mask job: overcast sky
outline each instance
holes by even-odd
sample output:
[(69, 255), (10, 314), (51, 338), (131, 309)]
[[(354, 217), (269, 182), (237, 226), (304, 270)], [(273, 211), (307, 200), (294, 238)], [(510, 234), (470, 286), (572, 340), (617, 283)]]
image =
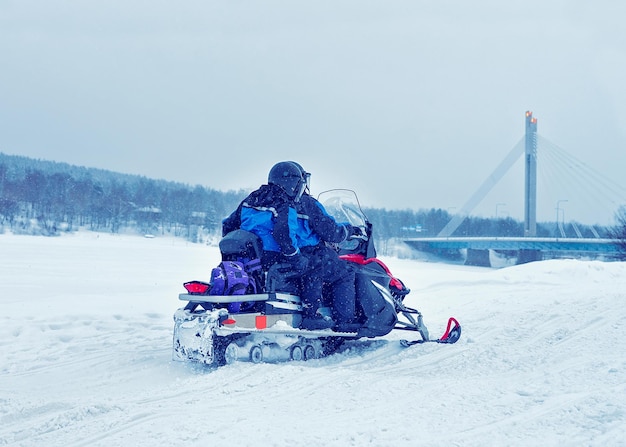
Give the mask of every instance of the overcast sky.
[[(530, 109), (538, 120), (538, 134), (625, 188), (626, 139), (626, 3), (613, 0), (584, 1), (418, 0), (371, 1), (357, 0), (276, 1), (202, 0), (0, 0), (0, 152), (224, 189), (252, 189), (265, 182), (273, 163), (293, 158), (312, 173), (312, 193), (335, 187), (356, 189), (364, 205), (397, 209), (441, 208), (457, 212), (524, 135), (524, 114)], [(596, 210), (565, 180), (565, 190), (542, 191), (538, 220), (553, 220), (558, 199), (564, 218), (603, 224), (612, 217), (613, 209)], [(474, 211), (479, 215), (523, 218), (523, 167), (521, 159)]]

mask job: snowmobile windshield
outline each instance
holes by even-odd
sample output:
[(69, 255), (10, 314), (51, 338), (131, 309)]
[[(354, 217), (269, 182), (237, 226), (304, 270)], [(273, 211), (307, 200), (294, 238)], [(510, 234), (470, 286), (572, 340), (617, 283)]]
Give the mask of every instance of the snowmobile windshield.
[(339, 223), (350, 223), (351, 225), (364, 227), (367, 220), (360, 206), (355, 192), (351, 190), (339, 189), (335, 189), (320, 193), (318, 200), (324, 207), (329, 214)]
[[(335, 189), (320, 193), (317, 200), (323, 205), (329, 215), (330, 215), (339, 223), (348, 223), (354, 226), (365, 228), (367, 223), (367, 219), (360, 206), (355, 192), (351, 190), (341, 189)], [(338, 245), (342, 250), (351, 251), (356, 249), (359, 244), (359, 240), (347, 240)]]

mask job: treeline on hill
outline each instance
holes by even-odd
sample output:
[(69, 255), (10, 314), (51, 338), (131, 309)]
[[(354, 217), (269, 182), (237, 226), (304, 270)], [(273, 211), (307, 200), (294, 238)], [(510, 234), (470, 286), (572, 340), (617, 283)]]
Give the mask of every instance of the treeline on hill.
[(184, 237), (196, 242), (202, 231), (220, 228), (221, 219), (230, 213), (245, 195), (244, 191), (234, 192), (223, 192), (199, 186), (194, 186), (89, 168), (78, 167), (66, 164), (5, 155), (0, 152), (0, 228), (9, 228), (13, 233), (55, 235), (62, 231), (73, 231), (81, 228), (115, 233), (131, 231), (147, 234), (167, 234)]
[[(78, 167), (67, 164), (0, 154), (0, 230), (7, 228), (14, 233), (52, 235), (81, 228), (115, 233), (132, 231), (142, 234), (165, 234), (184, 237), (195, 242), (208, 235), (220, 235), (222, 219), (232, 212), (247, 192), (242, 190), (225, 192), (207, 188), (90, 168)], [(453, 216), (441, 209), (419, 210), (392, 210), (368, 208), (364, 211), (374, 226), (376, 239), (388, 240), (394, 238), (435, 237)], [(523, 236), (523, 223), (510, 218), (493, 219), (468, 217), (452, 236)], [(538, 224), (538, 237), (554, 237), (556, 230), (554, 223)], [(580, 225), (576, 229), (582, 232), (584, 237), (593, 237), (591, 228)], [(569, 237), (577, 237), (571, 227), (567, 232)]]

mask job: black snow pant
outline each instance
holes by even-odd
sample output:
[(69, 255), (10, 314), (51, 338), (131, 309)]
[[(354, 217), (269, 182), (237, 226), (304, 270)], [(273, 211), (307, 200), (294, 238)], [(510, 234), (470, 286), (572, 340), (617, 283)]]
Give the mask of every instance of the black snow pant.
[[(348, 262), (339, 258), (336, 252), (322, 243), (312, 247), (305, 247), (300, 250), (309, 260), (310, 270), (302, 278), (301, 298), (305, 307), (304, 313), (306, 317), (313, 317), (318, 308), (331, 304), (334, 319), (338, 323), (349, 323), (355, 320), (356, 305), (355, 288), (355, 272)], [(327, 291), (332, 303), (327, 302), (324, 298), (324, 291)]]

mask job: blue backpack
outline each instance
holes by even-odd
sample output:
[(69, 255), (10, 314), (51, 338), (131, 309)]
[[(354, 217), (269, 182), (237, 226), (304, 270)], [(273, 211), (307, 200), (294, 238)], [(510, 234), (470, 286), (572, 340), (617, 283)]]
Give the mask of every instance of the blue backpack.
[(211, 285), (209, 295), (243, 295), (247, 293), (257, 293), (256, 282), (248, 273), (243, 263), (239, 261), (222, 261), (217, 267), (212, 269), (210, 285)]

